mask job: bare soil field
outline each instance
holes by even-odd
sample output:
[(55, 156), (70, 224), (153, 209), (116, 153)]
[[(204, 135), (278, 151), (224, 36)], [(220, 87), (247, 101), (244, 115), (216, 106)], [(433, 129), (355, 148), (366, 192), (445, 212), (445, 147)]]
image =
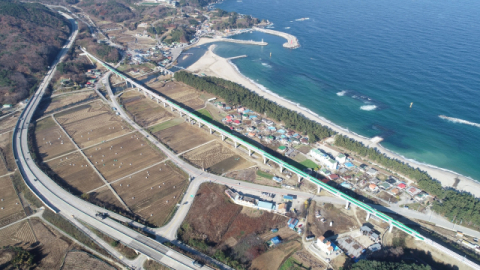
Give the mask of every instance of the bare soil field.
[(20, 112), (16, 112), (7, 117), (1, 119), (0, 122), (0, 134), (12, 130), (16, 124), (17, 123)]
[(129, 91), (121, 96), (121, 102), (124, 106), (127, 111), (131, 115), (135, 122), (144, 127), (148, 127), (167, 120), (173, 118), (173, 115), (158, 104), (138, 92), (134, 91)]
[(273, 270), (277, 270), (280, 266), (284, 260), (301, 247), (301, 243), (297, 241), (292, 241), (283, 243), (274, 248), (270, 249), (268, 252), (264, 253), (252, 261), (252, 269)]
[(0, 177), (0, 227), (4, 226), (25, 217), (25, 213), (13, 185), (12, 181), (9, 176)]
[(262, 185), (275, 187), (279, 187), (282, 185), (281, 184), (274, 181), (270, 178), (267, 178), (257, 175), (257, 170), (254, 168), (249, 168), (247, 169), (232, 171), (226, 174), (225, 177), (232, 178), (238, 180), (246, 181)]
[(75, 150), (76, 148), (60, 127), (59, 127), (51, 117), (48, 117), (36, 123), (35, 136), (39, 157), (42, 161), (50, 159), (70, 152)]
[(116, 268), (97, 258), (85, 252), (81, 251), (70, 251), (65, 258), (63, 266), (61, 269), (64, 270), (92, 269), (99, 270), (115, 270)]
[(35, 243), (36, 239), (34, 234), (28, 222), (29, 221), (22, 221), (0, 230), (0, 242), (2, 246), (17, 245), (24, 246)]
[(226, 186), (209, 183), (205, 183), (201, 185), (191, 208), (179, 231), (179, 235), (182, 240), (188, 243), (192, 239), (199, 239), (205, 241), (216, 248), (221, 248), (226, 245), (233, 249), (239, 258), (246, 263), (254, 259), (264, 252), (266, 248), (265, 243), (261, 236), (272, 228), (282, 228), (286, 226), (287, 218), (282, 216), (260, 210), (250, 209), (243, 210), (245, 208), (232, 202), (225, 194)]
[(48, 114), (65, 108), (79, 103), (97, 98), (97, 94), (93, 91), (81, 92), (77, 92), (79, 93), (72, 92), (68, 94), (64, 94), (43, 100), (40, 106), (39, 110), (42, 111), (43, 109), (43, 114)]
[(13, 132), (7, 132), (0, 134), (0, 176), (12, 171), (16, 168), (15, 162), (13, 154), (12, 144), (12, 140)]
[(58, 122), (63, 126), (66, 131), (81, 148), (84, 148), (101, 142), (113, 138), (117, 137), (130, 131), (130, 127), (122, 121), (120, 117), (113, 114), (112, 110), (102, 103), (98, 102), (93, 102), (55, 115)]
[(84, 151), (85, 154), (104, 177), (108, 181), (112, 181), (133, 173), (142, 168), (144, 168), (159, 162), (165, 159), (165, 155), (157, 148), (153, 146), (142, 136), (137, 133), (132, 133), (101, 144), (90, 148)]
[(0, 177), (0, 228), (15, 221), (25, 217), (25, 213), (22, 206), (20, 201), (17, 195), (12, 182), (9, 176)]
[[(205, 106), (205, 102), (208, 98), (213, 97), (206, 93), (203, 93), (189, 86), (179, 82), (169, 82), (165, 84), (161, 82), (157, 82), (148, 84), (148, 86), (175, 101), (184, 105), (194, 110), (197, 110)], [(199, 97), (202, 96), (202, 98)]]
[(311, 270), (321, 270), (325, 269), (326, 265), (307, 251), (305, 249), (301, 249), (293, 254), (291, 257), (293, 259), (304, 267)]
[(125, 210), (125, 208), (109, 188), (105, 186), (93, 192), (89, 192), (89, 196), (92, 196), (97, 200), (110, 204)]
[(398, 201), (398, 199), (394, 196), (391, 195), (384, 191), (383, 191), (381, 192), (377, 195), (377, 196), (382, 199), (388, 202), (389, 200), (392, 203), (397, 203)]
[(216, 138), (215, 136), (208, 134), (202, 130), (187, 123), (184, 123), (153, 133), (156, 137), (164, 143), (168, 145), (175, 153), (180, 153), (212, 140)]
[(31, 220), (32, 227), (40, 243), (37, 251), (43, 256), (37, 267), (40, 269), (59, 269), (62, 263), (62, 259), (63, 259), (70, 245), (71, 241), (56, 231), (51, 229), (43, 224), (40, 220), (36, 219)]
[(253, 168), (248, 168), (250, 169), (239, 170), (233, 171), (226, 174), (225, 177), (232, 178), (237, 180), (241, 180), (250, 182), (254, 182), (257, 176), (256, 174), (256, 170)]
[(112, 186), (118, 194), (133, 212), (139, 215), (157, 226), (162, 226), (168, 218), (176, 205), (180, 200), (188, 184), (188, 175), (180, 169), (170, 162), (166, 162), (148, 169), (128, 177), (120, 181), (114, 183)]
[[(317, 237), (322, 236), (328, 237), (337, 234), (339, 234), (352, 231), (350, 229), (354, 230), (359, 228), (359, 224), (355, 218), (344, 213), (344, 210), (349, 211), (353, 214), (352, 210), (347, 210), (340, 208), (328, 203), (324, 204), (317, 204), (314, 208), (312, 205), (309, 212), (308, 221), (308, 229), (311, 233)], [(320, 219), (315, 219), (315, 212), (319, 210), (322, 217), (326, 219), (325, 223), (321, 222)], [(333, 221), (332, 227), (330, 227), (330, 222)]]
[(253, 166), (252, 162), (246, 160), (240, 156), (236, 154), (222, 143), (218, 141), (214, 141), (184, 154), (183, 156), (185, 159), (199, 167), (207, 169), (211, 172), (218, 174), (222, 174), (232, 170), (241, 170)]
[(143, 265), (143, 268), (146, 270), (169, 270), (171, 269), (155, 261), (151, 260), (146, 260)]
[(58, 176), (70, 185), (78, 190), (83, 193), (87, 192), (91, 190), (99, 187), (105, 183), (102, 180), (90, 166), (85, 159), (80, 153), (76, 152), (55, 160), (46, 163)]

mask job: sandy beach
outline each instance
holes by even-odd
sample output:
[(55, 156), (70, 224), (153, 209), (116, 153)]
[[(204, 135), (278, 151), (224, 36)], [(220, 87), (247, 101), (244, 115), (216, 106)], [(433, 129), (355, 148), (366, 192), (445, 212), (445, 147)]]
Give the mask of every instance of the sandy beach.
[[(300, 113), (310, 119), (329, 127), (340, 134), (345, 135), (353, 139), (362, 142), (365, 146), (375, 147), (390, 158), (394, 158), (402, 161), (414, 167), (427, 172), (430, 176), (439, 181), (446, 187), (452, 187), (455, 182), (455, 177), (461, 179), (456, 188), (460, 190), (469, 192), (480, 198), (480, 183), (456, 173), (406, 159), (401, 156), (386, 149), (379, 143), (380, 139), (376, 137), (370, 139), (352, 133), (338, 126), (324, 118), (317, 115), (312, 112), (300, 108), (295, 104), (288, 101), (272, 93), (263, 90), (255, 83), (240, 73), (234, 65), (228, 60), (217, 55), (213, 51), (215, 45), (211, 45), (206, 53), (196, 62), (186, 70), (197, 73), (204, 73), (209, 76), (214, 76), (235, 82), (241, 85), (263, 97), (275, 102), (280, 105), (289, 109)], [(202, 44), (209, 43), (208, 40), (203, 41), (201, 39)]]

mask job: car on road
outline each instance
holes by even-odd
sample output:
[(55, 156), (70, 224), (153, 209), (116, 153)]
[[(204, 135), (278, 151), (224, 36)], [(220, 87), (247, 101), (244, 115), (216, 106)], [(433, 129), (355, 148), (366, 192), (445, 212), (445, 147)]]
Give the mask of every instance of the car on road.
[(201, 268), (202, 266), (203, 268), (204, 264), (200, 262), (195, 260), (195, 261), (192, 262), (193, 265)]

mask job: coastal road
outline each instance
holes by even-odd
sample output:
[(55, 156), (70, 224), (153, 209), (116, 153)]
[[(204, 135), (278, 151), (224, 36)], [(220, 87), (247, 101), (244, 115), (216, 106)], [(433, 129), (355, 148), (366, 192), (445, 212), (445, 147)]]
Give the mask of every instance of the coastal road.
[[(28, 131), (29, 125), (34, 113), (44, 94), (56, 69), (57, 64), (61, 62), (69, 49), (72, 45), (78, 32), (78, 27), (76, 21), (66, 14), (61, 14), (68, 18), (72, 25), (72, 34), (68, 40), (68, 44), (64, 45), (41, 84), (38, 91), (33, 95), (25, 109), (20, 116), (14, 131), (13, 140), (13, 145), (14, 155), (19, 169), (27, 185), (34, 193), (38, 197), (43, 201), (48, 208), (62, 216), (78, 227), (93, 239), (98, 238), (92, 232), (85, 228), (84, 223), (114, 238), (119, 240), (124, 244), (144, 254), (153, 259), (174, 269), (197, 269), (193, 264), (193, 260), (174, 251), (156, 241), (145, 236), (110, 219), (100, 219), (95, 217), (97, 212), (104, 210), (89, 203), (84, 201), (64, 190), (59, 186), (37, 167), (34, 161), (31, 157), (28, 146)], [(111, 247), (107, 245), (101, 245), (114, 256), (128, 265), (129, 261), (124, 259)]]

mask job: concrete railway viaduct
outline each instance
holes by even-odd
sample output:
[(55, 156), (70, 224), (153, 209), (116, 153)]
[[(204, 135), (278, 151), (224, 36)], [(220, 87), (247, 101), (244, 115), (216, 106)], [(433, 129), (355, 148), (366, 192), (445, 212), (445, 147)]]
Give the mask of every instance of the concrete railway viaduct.
[[(412, 236), (415, 240), (423, 241), (429, 245), (442, 251), (454, 258), (476, 269), (480, 269), (480, 265), (473, 262), (443, 246), (423, 236), (413, 229), (368, 205), (357, 200), (334, 188), (326, 184), (297, 168), (232, 134), (190, 112), (164, 97), (157, 94), (118, 71), (114, 68), (100, 60), (83, 49), (82, 50), (88, 55), (97, 61), (114, 74), (124, 80), (126, 84), (136, 88), (146, 96), (158, 103), (162, 103), (165, 108), (170, 107), (171, 112), (178, 112), (181, 117), (185, 117), (188, 121), (195, 120), (199, 127), (206, 126), (212, 135), (215, 132), (221, 135), (222, 140), (229, 139), (233, 141), (235, 148), (241, 145), (247, 149), (250, 156), (254, 153), (260, 155), (265, 163), (269, 160), (276, 163), (280, 168), (281, 172), (285, 169), (297, 175), (299, 180), (305, 179), (317, 185), (319, 193), (322, 188), (333, 195), (344, 200), (346, 209), (352, 204), (363, 210), (367, 213), (367, 220), (373, 215), (384, 222), (389, 223), (389, 232), (396, 228)], [(165, 74), (175, 75), (170, 70), (164, 70)]]

